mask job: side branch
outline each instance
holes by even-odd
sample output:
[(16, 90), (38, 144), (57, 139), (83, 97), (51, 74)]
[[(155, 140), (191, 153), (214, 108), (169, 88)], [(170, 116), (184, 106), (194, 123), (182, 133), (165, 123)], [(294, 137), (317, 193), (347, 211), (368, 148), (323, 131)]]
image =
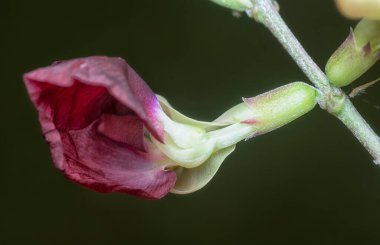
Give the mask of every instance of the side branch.
[(279, 14), (272, 0), (251, 0), (253, 7), (247, 11), (249, 15), (265, 25), (278, 40), (301, 69), (315, 86), (319, 89), (320, 95), (319, 102), (321, 107), (341, 120), (373, 157), (375, 163), (380, 164), (380, 139), (373, 130), (358, 112), (352, 104), (349, 99), (340, 88), (335, 87), (330, 84), (328, 79), (324, 73), (316, 64), (304, 49), (297, 39), (283, 20)]

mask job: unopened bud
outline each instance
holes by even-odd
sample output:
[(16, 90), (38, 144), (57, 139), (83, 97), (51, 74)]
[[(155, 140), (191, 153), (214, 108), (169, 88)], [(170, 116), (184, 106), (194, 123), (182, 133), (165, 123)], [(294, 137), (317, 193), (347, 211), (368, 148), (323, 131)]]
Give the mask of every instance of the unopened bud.
[(362, 20), (358, 24), (354, 30), (351, 30), (349, 35), (339, 48), (335, 51), (326, 64), (326, 74), (333, 85), (340, 87), (345, 86), (351, 83), (373, 66), (380, 57), (380, 21)]

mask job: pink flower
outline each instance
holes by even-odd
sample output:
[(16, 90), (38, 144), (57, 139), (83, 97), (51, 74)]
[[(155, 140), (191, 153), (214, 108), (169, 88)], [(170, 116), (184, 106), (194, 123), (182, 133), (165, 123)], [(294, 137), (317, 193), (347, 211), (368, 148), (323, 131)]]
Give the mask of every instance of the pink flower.
[(187, 194), (203, 188), (214, 176), (223, 162), (234, 150), (236, 144), (242, 140), (271, 131), (291, 121), (312, 109), (316, 103), (316, 92), (314, 88), (302, 83), (294, 83), (281, 87), (237, 105), (212, 122), (198, 121), (183, 115), (172, 107), (165, 98), (155, 95), (147, 85), (124, 60), (118, 58), (100, 57), (88, 57), (57, 63), (45, 68), (38, 69), (24, 75), (25, 83), (30, 97), (38, 111), (43, 134), (50, 147), (51, 154), (56, 167), (70, 179), (91, 189), (102, 192), (122, 192), (156, 200), (170, 192), (178, 194)]
[(148, 86), (128, 64), (120, 58), (98, 57), (87, 57), (56, 63), (48, 67), (35, 70), (24, 75), (24, 79), (30, 98), (38, 111), (43, 135), (48, 143), (55, 166), (64, 173), (66, 177), (86, 187), (101, 192), (122, 192), (152, 199), (160, 198), (169, 192), (176, 182), (176, 173), (166, 169), (168, 158), (151, 146), (151, 142), (143, 135), (145, 129), (161, 143), (164, 135), (163, 127), (157, 117), (161, 112), (161, 108), (155, 95)]

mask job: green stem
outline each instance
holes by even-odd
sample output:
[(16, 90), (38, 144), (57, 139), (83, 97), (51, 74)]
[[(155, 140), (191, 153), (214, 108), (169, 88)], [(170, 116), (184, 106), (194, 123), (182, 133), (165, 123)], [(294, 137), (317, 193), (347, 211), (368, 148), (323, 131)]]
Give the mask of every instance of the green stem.
[(355, 136), (360, 142), (368, 151), (372, 156), (376, 164), (380, 164), (380, 139), (377, 135), (359, 113), (350, 101), (347, 99), (343, 106), (344, 106), (340, 114), (336, 115)]
[(264, 24), (272, 33), (278, 40), (293, 59), (314, 85), (319, 89), (325, 91), (331, 90), (331, 87), (327, 78), (324, 73), (315, 63), (305, 50), (297, 39), (283, 20), (279, 14), (275, 6), (271, 0), (252, 0), (253, 6), (254, 6), (251, 12), (249, 12), (256, 20)]
[(375, 163), (380, 164), (380, 139), (373, 130), (358, 112), (347, 97), (342, 90), (331, 85), (323, 71), (318, 67), (302, 46), (283, 20), (279, 14), (272, 0), (251, 0), (253, 8), (247, 11), (249, 15), (253, 17), (258, 21), (264, 24), (278, 40), (310, 80), (319, 90), (320, 95), (319, 102), (322, 108), (326, 110), (341, 120), (373, 157)]

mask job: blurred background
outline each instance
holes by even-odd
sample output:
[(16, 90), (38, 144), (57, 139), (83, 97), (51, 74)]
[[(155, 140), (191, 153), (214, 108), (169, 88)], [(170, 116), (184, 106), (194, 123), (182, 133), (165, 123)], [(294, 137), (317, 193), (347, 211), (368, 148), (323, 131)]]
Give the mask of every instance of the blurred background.
[[(247, 242), (254, 244), (378, 244), (380, 240), (380, 168), (374, 165), (369, 155), (343, 125), (334, 118), (317, 107), (311, 113), (276, 131), (239, 144), (236, 151), (228, 157), (215, 177), (206, 187), (195, 193), (184, 196), (170, 194), (160, 201), (149, 201), (122, 194), (98, 194), (67, 181), (53, 166), (47, 147), (41, 136), (36, 112), (28, 99), (21, 77), (24, 72), (49, 64), (56, 60), (95, 55), (121, 56), (147, 81), (154, 91), (165, 96), (175, 107), (185, 114), (197, 119), (212, 120), (245, 97), (253, 96), (293, 81), (308, 81), (304, 75), (265, 28), (244, 16), (236, 19), (230, 11), (205, 0), (115, 1), (88, 1), (4, 0), (0, 3), (1, 51), (2, 63), (0, 101), (2, 114), (0, 124), (1, 163), (0, 170), (1, 197), (0, 244), (239, 244)], [(321, 68), (332, 53), (348, 35), (349, 27), (356, 24), (339, 15), (332, 1), (308, 0), (280, 1), (282, 16)], [(380, 133), (380, 83), (352, 101), (371, 124)], [(379, 64), (359, 80), (356, 85), (370, 81), (380, 76)]]

